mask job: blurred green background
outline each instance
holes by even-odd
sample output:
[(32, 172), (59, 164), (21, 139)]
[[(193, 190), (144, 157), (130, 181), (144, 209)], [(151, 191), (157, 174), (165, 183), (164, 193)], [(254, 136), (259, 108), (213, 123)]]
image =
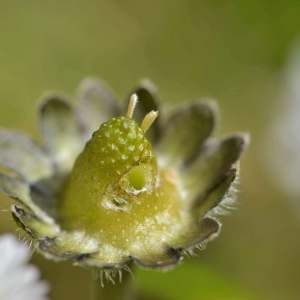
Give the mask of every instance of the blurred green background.
[[(150, 1), (124, 0), (81, 1), (77, 0), (26, 0), (0, 0), (0, 126), (26, 131), (38, 139), (38, 130), (36, 124), (36, 107), (40, 96), (46, 90), (60, 90), (72, 95), (79, 81), (86, 76), (103, 77), (123, 99), (140, 78), (150, 77), (158, 86), (165, 105), (171, 105), (199, 97), (212, 97), (218, 100), (222, 117), (219, 135), (236, 131), (250, 131), (253, 143), (242, 160), (241, 184), (238, 208), (232, 215), (225, 217), (222, 235), (195, 259), (184, 264), (173, 272), (163, 274), (141, 271), (137, 273), (136, 280), (140, 289), (151, 295), (157, 295), (172, 300), (215, 300), (286, 299), (295, 300), (300, 298), (299, 274), (300, 266), (300, 216), (289, 200), (290, 194), (279, 184), (281, 173), (271, 175), (266, 158), (269, 154), (265, 152), (269, 129), (282, 112), (280, 108), (285, 105), (281, 100), (283, 75), (290, 49), (300, 33), (300, 2), (296, 0), (280, 1), (256, 0), (154, 0)], [(86, 299), (89, 288), (89, 272), (66, 264), (56, 264), (35, 256), (35, 261), (40, 267), (43, 276), (52, 286), (51, 299)], [(8, 213), (0, 212), (0, 232), (15, 231), (15, 226)], [(0, 201), (0, 209), (9, 208), (9, 199), (2, 197)]]

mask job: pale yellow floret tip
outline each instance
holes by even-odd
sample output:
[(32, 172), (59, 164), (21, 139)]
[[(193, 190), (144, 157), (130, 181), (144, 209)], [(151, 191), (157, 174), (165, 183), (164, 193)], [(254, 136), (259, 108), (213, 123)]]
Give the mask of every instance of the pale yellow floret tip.
[[(154, 122), (158, 116), (158, 111), (151, 110), (148, 114), (146, 114), (141, 124), (141, 127), (144, 132), (146, 132), (151, 126)], [(138, 102), (138, 97), (135, 93), (131, 95), (129, 102), (126, 116), (129, 118), (132, 118)]]
[(149, 129), (154, 122), (158, 116), (158, 111), (150, 111), (144, 118), (141, 125), (142, 130), (145, 132)]
[(127, 115), (128, 118), (132, 118), (134, 112), (137, 104), (138, 100), (137, 94), (132, 94), (130, 98), (128, 106)]

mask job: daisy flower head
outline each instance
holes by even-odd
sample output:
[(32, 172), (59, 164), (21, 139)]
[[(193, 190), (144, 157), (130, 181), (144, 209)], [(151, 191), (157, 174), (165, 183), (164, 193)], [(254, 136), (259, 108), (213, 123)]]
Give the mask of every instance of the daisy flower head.
[(130, 95), (125, 108), (121, 106), (110, 89), (97, 79), (86, 79), (80, 84), (74, 106), (59, 94), (46, 96), (39, 111), (41, 131), (44, 143), (40, 145), (24, 135), (4, 130), (0, 131), (0, 163), (10, 171), (0, 175), (0, 189), (15, 200), (12, 210), (13, 216), (18, 225), (30, 235), (37, 250), (48, 258), (56, 260), (69, 260), (78, 265), (109, 270), (120, 270), (130, 263), (146, 268), (169, 269), (177, 265), (186, 253), (203, 246), (219, 234), (221, 226), (218, 216), (232, 201), (232, 188), (237, 179), (240, 156), (248, 142), (248, 136), (244, 134), (235, 134), (222, 139), (211, 137), (216, 123), (216, 105), (209, 102), (195, 101), (178, 109), (169, 115), (161, 114), (156, 88), (148, 81), (143, 81)]

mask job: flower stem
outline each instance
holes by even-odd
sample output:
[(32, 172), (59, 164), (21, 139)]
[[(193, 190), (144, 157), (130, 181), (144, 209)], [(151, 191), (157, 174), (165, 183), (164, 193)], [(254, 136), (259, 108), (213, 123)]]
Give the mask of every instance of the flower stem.
[(119, 279), (114, 284), (106, 279), (105, 278), (103, 284), (101, 284), (101, 280), (99, 280), (99, 276), (93, 276), (92, 296), (91, 300), (135, 300), (136, 296), (135, 291), (133, 285), (133, 281), (132, 274), (124, 271), (122, 275), (122, 279), (119, 283)]

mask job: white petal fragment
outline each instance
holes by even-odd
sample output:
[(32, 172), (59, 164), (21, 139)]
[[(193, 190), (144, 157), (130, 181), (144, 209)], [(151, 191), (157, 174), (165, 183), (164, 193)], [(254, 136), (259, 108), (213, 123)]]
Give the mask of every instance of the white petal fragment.
[(40, 274), (37, 268), (27, 264), (31, 256), (30, 251), (25, 245), (20, 242), (12, 235), (7, 234), (0, 237), (0, 300), (46, 300), (48, 291), (49, 289), (47, 284), (39, 279)]

